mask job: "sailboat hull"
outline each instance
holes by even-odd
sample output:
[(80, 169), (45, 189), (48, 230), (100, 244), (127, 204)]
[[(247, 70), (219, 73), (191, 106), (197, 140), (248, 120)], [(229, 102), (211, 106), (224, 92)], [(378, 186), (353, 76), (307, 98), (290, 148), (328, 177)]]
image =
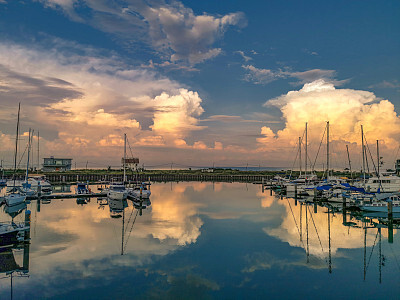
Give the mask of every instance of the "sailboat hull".
[(24, 202), (26, 198), (26, 196), (19, 194), (10, 194), (6, 196), (5, 197), (5, 202), (8, 207), (18, 205)]

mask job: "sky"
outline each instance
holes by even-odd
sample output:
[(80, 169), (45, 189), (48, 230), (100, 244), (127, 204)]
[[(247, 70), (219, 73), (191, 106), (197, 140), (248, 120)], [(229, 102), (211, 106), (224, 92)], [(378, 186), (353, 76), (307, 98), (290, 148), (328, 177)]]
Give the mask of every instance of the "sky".
[[(391, 168), (399, 153), (400, 121), (398, 114), (400, 107), (400, 3), (396, 1), (221, 1), (106, 0), (0, 0), (0, 157), (6, 166), (12, 165), (18, 102), (21, 102), (20, 157), (26, 147), (29, 127), (40, 133), (40, 157), (69, 157), (80, 167), (88, 166), (95, 168), (121, 165), (125, 132), (128, 138), (128, 156), (140, 157), (140, 163), (146, 166), (161, 167), (172, 163), (182, 166), (257, 166), (291, 168), (295, 163), (299, 137), (304, 137), (305, 124), (308, 124), (308, 163), (320, 169), (324, 167), (325, 127), (329, 120), (331, 166), (339, 169), (347, 166), (347, 145), (353, 166), (359, 167), (361, 159), (361, 124), (372, 156), (376, 157), (376, 141), (379, 140), (380, 152), (387, 167)], [(37, 137), (32, 148), (37, 152)]]

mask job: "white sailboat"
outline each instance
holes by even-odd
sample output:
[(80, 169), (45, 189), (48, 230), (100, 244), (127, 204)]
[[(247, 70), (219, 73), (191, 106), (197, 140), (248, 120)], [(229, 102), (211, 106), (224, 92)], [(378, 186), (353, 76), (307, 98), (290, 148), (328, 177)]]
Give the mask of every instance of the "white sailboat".
[(126, 134), (124, 134), (124, 148), (123, 169), (123, 182), (111, 182), (107, 192), (107, 196), (109, 199), (116, 200), (123, 200), (127, 199), (128, 193), (128, 192), (125, 187), (126, 177), (126, 170), (125, 166), (126, 158)]
[(18, 190), (17, 190), (15, 186), (15, 182), (17, 159), (18, 146), (19, 128), (20, 105), (20, 103), (19, 102), (18, 113), (17, 125), (16, 136), (16, 144), (14, 158), (14, 172), (13, 177), (14, 183), (14, 187), (11, 193), (5, 196), (5, 202), (7, 206), (12, 206), (17, 205), (25, 201), (26, 197), (27, 196), (23, 194)]

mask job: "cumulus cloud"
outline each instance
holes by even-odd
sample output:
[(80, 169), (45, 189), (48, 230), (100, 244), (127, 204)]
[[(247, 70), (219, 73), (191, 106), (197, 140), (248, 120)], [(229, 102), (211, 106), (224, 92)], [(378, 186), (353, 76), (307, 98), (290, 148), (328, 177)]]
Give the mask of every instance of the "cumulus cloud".
[(201, 101), (202, 101), (197, 92), (189, 91), (185, 89), (180, 89), (179, 94), (175, 95), (171, 95), (164, 93), (154, 98), (154, 104), (158, 111), (154, 115), (154, 123), (151, 127), (153, 131), (167, 137), (171, 137), (175, 139), (181, 139), (185, 137), (189, 131), (202, 129), (197, 124), (198, 122), (198, 118), (204, 111), (201, 105)]
[[(158, 147), (163, 146), (189, 148), (185, 140), (190, 133), (205, 128), (199, 125), (199, 116), (203, 113), (202, 100), (197, 92), (179, 88), (179, 84), (150, 70), (138, 69), (120, 65), (118, 57), (105, 57), (93, 50), (82, 51), (83, 55), (67, 55), (58, 49), (57, 41), (54, 45), (57, 51), (48, 52), (42, 49), (28, 49), (18, 45), (0, 44), (0, 95), (5, 102), (1, 101), (0, 119), (5, 137), (1, 140), (12, 138), (16, 111), (18, 101), (22, 99), (22, 126), (30, 126), (40, 130), (43, 140), (42, 145), (43, 153), (73, 156), (89, 155), (93, 159), (100, 157), (123, 145), (122, 140), (123, 133), (138, 137), (132, 140), (132, 144), (147, 147)], [(205, 143), (197, 140), (196, 148)], [(11, 153), (12, 147), (1, 147)], [(63, 40), (60, 45), (66, 45)]]
[(137, 43), (137, 39), (148, 42), (156, 51), (160, 51), (171, 63), (183, 62), (192, 65), (217, 57), (223, 50), (212, 45), (223, 36), (228, 27), (233, 26), (241, 27), (246, 26), (246, 20), (243, 13), (238, 12), (220, 16), (215, 16), (205, 13), (201, 15), (195, 15), (193, 10), (176, 1), (169, 3), (162, 1), (127, 1), (123, 6), (115, 3), (111, 4), (103, 0), (85, 0), (85, 6), (91, 10), (93, 15), (92, 19), (80, 16), (75, 8), (81, 4), (77, 0), (41, 0), (47, 7), (62, 8), (73, 20), (83, 20), (95, 27), (118, 36), (126, 44)]
[(166, 5), (156, 8), (150, 8), (143, 14), (149, 23), (150, 32), (154, 45), (172, 50), (171, 61), (187, 60), (191, 64), (195, 64), (214, 57), (221, 53), (221, 48), (211, 48), (214, 43), (224, 32), (228, 26), (235, 25), (241, 25), (244, 19), (243, 13), (232, 13), (221, 17), (217, 17), (205, 14), (196, 16), (191, 9), (184, 6), (176, 1), (173, 5)]
[(343, 151), (347, 143), (354, 154), (358, 152), (357, 145), (361, 144), (360, 125), (364, 125), (364, 133), (370, 141), (380, 140), (383, 151), (397, 148), (400, 135), (400, 118), (395, 112), (393, 104), (387, 100), (379, 100), (372, 92), (348, 89), (337, 89), (334, 85), (323, 80), (318, 80), (311, 83), (305, 84), (299, 91), (291, 91), (286, 94), (270, 100), (265, 103), (266, 107), (276, 107), (280, 109), (285, 123), (284, 128), (276, 132), (264, 125), (261, 130), (262, 138), (257, 138), (262, 150), (285, 148), (289, 145), (294, 146), (299, 136), (301, 137), (306, 121), (313, 130), (309, 134), (310, 143), (318, 144), (320, 140), (327, 121), (331, 123), (331, 141), (336, 142), (335, 147), (337, 151)]

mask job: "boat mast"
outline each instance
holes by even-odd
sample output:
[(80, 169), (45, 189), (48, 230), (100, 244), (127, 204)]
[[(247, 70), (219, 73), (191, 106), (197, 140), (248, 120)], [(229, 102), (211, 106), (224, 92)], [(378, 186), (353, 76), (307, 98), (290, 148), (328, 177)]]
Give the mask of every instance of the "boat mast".
[(308, 215), (307, 210), (308, 212), (308, 208), (307, 204), (305, 204), (306, 216), (306, 229), (307, 239), (306, 237), (307, 245), (306, 253), (307, 259), (307, 263), (309, 263), (309, 232), (308, 219)]
[(31, 168), (33, 169), (33, 165), (34, 157), (33, 147), (32, 142), (33, 144), (34, 129), (32, 129), (31, 136), (30, 146), (30, 150), (33, 150), (29, 152), (31, 152), (31, 157), (30, 162), (32, 166)]
[(382, 281), (382, 238), (381, 229), (382, 228), (378, 227), (379, 239), (379, 282), (381, 285)]
[(327, 121), (327, 179), (328, 181), (329, 173), (329, 121)]
[(33, 130), (32, 132), (30, 127), (29, 131), (28, 144), (28, 148), (27, 163), (26, 172), (26, 176), (25, 180), (27, 184), (28, 182), (29, 165), (30, 157), (31, 141), (31, 133), (33, 137)]
[[(123, 207), (123, 211), (122, 226), (122, 231), (121, 246), (121, 255), (125, 254), (124, 253), (124, 224), (125, 214), (125, 210), (124, 205)], [(124, 204), (124, 203), (122, 200), (122, 204), (123, 206)]]
[(351, 162), (350, 158), (349, 153), (348, 145), (346, 145), (348, 160), (349, 164), (349, 168), (351, 177), (352, 180), (353, 178), (353, 176), (351, 166)]
[(306, 177), (305, 179), (307, 180), (307, 164), (308, 154), (307, 149), (308, 151), (307, 146), (307, 138), (308, 140), (307, 131), (307, 127), (308, 123), (306, 121), (305, 134), (305, 177)]
[(364, 140), (363, 125), (361, 125), (362, 144), (362, 151), (363, 167), (363, 186), (365, 190), (365, 155)]
[(301, 154), (301, 137), (299, 137), (299, 164), (300, 172), (299, 176), (303, 175), (302, 174), (302, 169)]
[(329, 260), (328, 267), (329, 273), (332, 273), (332, 266), (331, 249), (331, 237), (330, 220), (330, 209), (328, 206), (328, 229), (329, 245)]
[(125, 166), (126, 162), (126, 132), (124, 135), (124, 154), (123, 169), (124, 174), (123, 176), (123, 180), (125, 184), (126, 181), (126, 170)]
[(364, 253), (364, 282), (366, 278), (366, 247), (367, 231), (367, 227), (365, 219), (363, 220), (364, 226), (364, 250), (363, 255)]
[(18, 112), (17, 120), (16, 137), (15, 151), (14, 158), (14, 171), (13, 178), (14, 182), (13, 187), (13, 194), (15, 191), (16, 172), (17, 162), (17, 158), (18, 144), (19, 130), (19, 126), (20, 108), (20, 103), (19, 101)]
[(379, 176), (380, 172), (380, 164), (379, 149), (379, 140), (376, 140), (377, 146), (377, 171), (378, 179), (380, 175)]

